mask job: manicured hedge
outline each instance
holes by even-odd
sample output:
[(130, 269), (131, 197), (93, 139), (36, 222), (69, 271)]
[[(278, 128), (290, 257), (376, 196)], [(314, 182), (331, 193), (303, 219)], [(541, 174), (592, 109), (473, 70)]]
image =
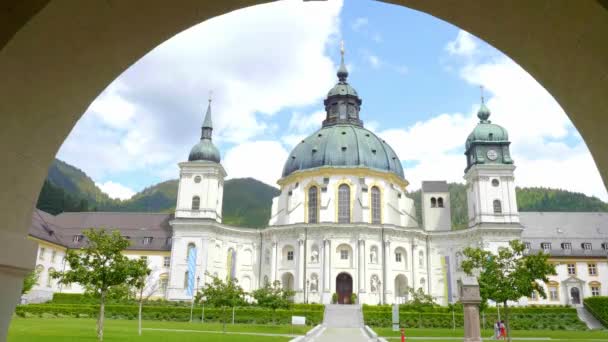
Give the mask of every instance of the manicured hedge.
[(594, 297), (589, 297), (584, 299), (584, 305), (587, 310), (595, 317), (606, 327), (608, 328), (608, 297), (604, 296), (598, 296)]
[[(545, 306), (547, 307), (515, 307), (509, 309), (510, 327), (515, 330), (534, 329), (567, 330), (586, 330), (586, 325), (580, 321), (574, 308)], [(463, 315), (462, 306), (456, 305), (453, 316), (451, 308), (445, 307), (419, 307), (408, 305), (400, 305), (399, 313), (401, 325), (405, 327), (446, 328), (452, 328), (454, 319), (456, 327), (463, 327)], [(371, 326), (387, 327), (392, 325), (392, 311), (390, 306), (373, 306), (363, 305), (365, 323)], [(496, 308), (489, 308), (483, 315), (488, 328), (498, 317)]]
[[(279, 324), (291, 324), (291, 316), (305, 316), (309, 325), (319, 324), (323, 318), (323, 311), (304, 309), (278, 310), (274, 312), (268, 308), (252, 307), (240, 307), (235, 309), (235, 323), (266, 324), (274, 323)], [(18, 306), (15, 311), (18, 316), (25, 317), (33, 316), (46, 317), (97, 317), (99, 310), (99, 305), (83, 304), (31, 304)], [(144, 306), (142, 312), (143, 319), (150, 320), (185, 321), (190, 320), (190, 307), (152, 306)], [(138, 314), (138, 305), (106, 305), (105, 314), (106, 318), (123, 319), (136, 319)], [(222, 308), (205, 307), (205, 321), (221, 321), (222, 313)], [(202, 308), (198, 305), (194, 311), (194, 318), (200, 319)], [(231, 321), (231, 308), (226, 308), (227, 315)]]

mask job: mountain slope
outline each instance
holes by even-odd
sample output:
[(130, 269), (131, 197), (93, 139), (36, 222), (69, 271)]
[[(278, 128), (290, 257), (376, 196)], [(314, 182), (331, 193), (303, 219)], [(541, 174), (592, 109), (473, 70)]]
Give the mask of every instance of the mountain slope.
[[(66, 211), (111, 211), (134, 212), (174, 212), (178, 188), (177, 180), (170, 180), (153, 185), (136, 194), (130, 199), (122, 201), (111, 198), (97, 187), (91, 178), (79, 169), (59, 160), (55, 160), (49, 169), (49, 173), (38, 198), (37, 208), (53, 214), (57, 214)], [(278, 189), (251, 178), (226, 180), (224, 185), (223, 222), (232, 225), (250, 227), (262, 227), (266, 225), (270, 217), (272, 198), (280, 194)], [(590, 212), (597, 211), (608, 212), (608, 204), (595, 197), (590, 197), (583, 194), (564, 190), (537, 187), (516, 189), (519, 211), (537, 211)], [(449, 183), (453, 227), (457, 229), (465, 228), (467, 224), (467, 202), (465, 185), (460, 183)], [(419, 223), (421, 220), (420, 189), (408, 194), (415, 202)]]

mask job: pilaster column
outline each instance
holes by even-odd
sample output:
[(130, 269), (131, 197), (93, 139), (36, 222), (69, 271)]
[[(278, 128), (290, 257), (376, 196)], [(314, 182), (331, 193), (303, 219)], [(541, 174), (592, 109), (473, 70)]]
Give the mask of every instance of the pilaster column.
[(389, 298), (392, 293), (391, 269), (391, 260), (390, 243), (389, 239), (384, 242), (384, 252), (385, 264), (384, 262), (385, 267), (383, 283), (383, 302), (388, 304), (387, 298)]
[(0, 311), (0, 340), (5, 342), (8, 328), (16, 306), (19, 302), (24, 278), (35, 267), (37, 244), (33, 241), (27, 239), (25, 232), (15, 232), (7, 230), (0, 231), (0, 238), (4, 243), (0, 251), (0, 283), (2, 286), (0, 289)]
[(273, 240), (272, 245), (272, 249), (271, 268), (270, 273), (271, 281), (272, 285), (277, 279), (277, 242)]
[(323, 274), (324, 292), (330, 292), (330, 276), (331, 278), (330, 269), (330, 248), (331, 248), (330, 244), (330, 240), (326, 239), (323, 242), (323, 251), (324, 255), (323, 262)]
[(365, 271), (365, 240), (361, 239), (359, 239), (358, 248), (358, 262), (359, 260), (358, 267), (358, 275), (359, 293), (365, 293), (365, 286), (366, 282)]
[(297, 290), (299, 291), (303, 291), (304, 283), (306, 276), (305, 278), (304, 271), (304, 240), (300, 239), (298, 241), (298, 270), (297, 275), (298, 273), (297, 282)]

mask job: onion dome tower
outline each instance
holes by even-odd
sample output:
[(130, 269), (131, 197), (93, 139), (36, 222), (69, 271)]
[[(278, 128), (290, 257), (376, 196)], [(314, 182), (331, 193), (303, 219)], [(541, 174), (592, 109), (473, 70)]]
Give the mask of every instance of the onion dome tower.
[(481, 98), (481, 105), (478, 111), (477, 115), (480, 121), (468, 137), (465, 144), (465, 154), (467, 157), (467, 165), (465, 172), (474, 165), (481, 164), (513, 164), (510, 154), (509, 147), (510, 143), (507, 130), (501, 126), (492, 123), (489, 119), (491, 113), (485, 103), (483, 95)]
[(201, 131), (201, 139), (191, 150), (187, 162), (180, 163), (180, 176), (175, 215), (176, 218), (191, 218), (210, 219), (221, 223), (224, 179), (227, 174), (220, 162), (220, 152), (212, 141), (212, 134), (213, 130), (211, 108), (211, 98), (208, 104)]
[(482, 93), (481, 100), (481, 105), (477, 115), (480, 121), (467, 138), (465, 145), (465, 154), (467, 158), (467, 164), (464, 177), (467, 184), (467, 197), (469, 222), (470, 226), (505, 224), (513, 224), (519, 228), (519, 215), (516, 200), (514, 174), (515, 167), (511, 158), (509, 148), (510, 143), (506, 129), (501, 126), (492, 123), (489, 119), (491, 113), (486, 105)]
[(210, 161), (218, 163), (220, 162), (220, 155), (219, 151), (212, 141), (212, 135), (213, 129), (211, 111), (211, 99), (209, 99), (206, 113), (201, 130), (201, 138), (199, 142), (191, 149), (188, 160), (191, 161)]

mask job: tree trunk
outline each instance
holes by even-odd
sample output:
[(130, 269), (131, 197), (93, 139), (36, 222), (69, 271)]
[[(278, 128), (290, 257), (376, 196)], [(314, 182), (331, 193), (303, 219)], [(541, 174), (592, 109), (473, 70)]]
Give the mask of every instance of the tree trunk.
[(101, 294), (101, 298), (100, 309), (98, 318), (97, 323), (97, 333), (98, 339), (99, 341), (103, 341), (103, 329), (104, 325), (105, 305), (105, 301), (106, 291), (102, 289)]
[(138, 333), (140, 337), (142, 333), (142, 314), (143, 296), (143, 285), (140, 289), (140, 298), (139, 302), (138, 319)]
[(504, 301), (504, 311), (505, 325), (505, 329), (507, 340), (508, 341), (510, 342), (511, 340), (510, 334), (509, 323), (508, 308), (507, 301)]

